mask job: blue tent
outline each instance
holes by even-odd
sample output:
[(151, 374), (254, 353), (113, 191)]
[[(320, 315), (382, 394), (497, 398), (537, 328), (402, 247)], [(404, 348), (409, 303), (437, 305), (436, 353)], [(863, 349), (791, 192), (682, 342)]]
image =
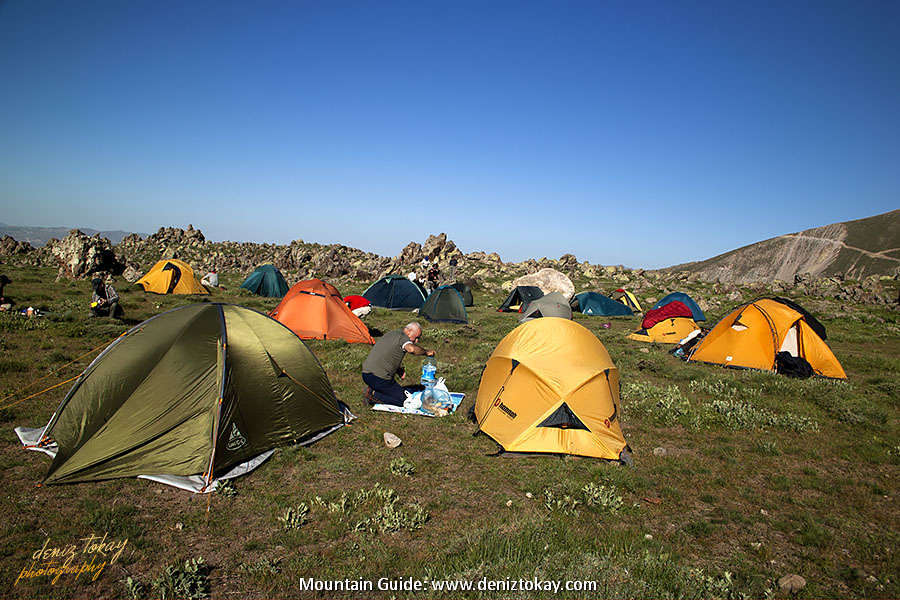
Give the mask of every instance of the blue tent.
[(657, 309), (673, 301), (679, 301), (683, 303), (691, 310), (694, 321), (705, 321), (706, 319), (703, 312), (699, 306), (691, 297), (684, 293), (680, 292), (674, 292), (669, 294), (657, 302), (652, 308)]
[(374, 306), (400, 310), (411, 310), (420, 308), (425, 301), (425, 297), (420, 288), (415, 283), (400, 275), (388, 275), (372, 284), (362, 295)]
[(266, 264), (260, 266), (247, 277), (240, 287), (248, 290), (255, 294), (268, 297), (283, 297), (287, 292), (289, 288), (284, 278), (278, 269), (271, 264)]
[(572, 302), (573, 309), (586, 315), (603, 316), (629, 316), (633, 315), (633, 311), (626, 305), (597, 292), (583, 292), (576, 295)]

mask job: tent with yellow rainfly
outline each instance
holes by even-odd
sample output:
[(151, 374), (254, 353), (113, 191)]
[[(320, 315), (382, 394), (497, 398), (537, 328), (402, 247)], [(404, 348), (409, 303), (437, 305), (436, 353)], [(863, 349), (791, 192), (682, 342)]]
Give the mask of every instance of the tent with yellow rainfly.
[(631, 461), (619, 421), (619, 379), (618, 372), (602, 343), (586, 328), (571, 320), (554, 317), (544, 317), (521, 324), (502, 340), (491, 355), (482, 376), (472, 416), (481, 430), (510, 452), (569, 454), (615, 460)]
[(637, 298), (633, 293), (622, 288), (619, 288), (610, 295), (611, 298), (624, 304), (630, 308), (634, 312), (644, 312)]
[(847, 379), (844, 370), (824, 340), (826, 336), (825, 328), (800, 306), (789, 300), (778, 298), (765, 298), (739, 306), (715, 326), (694, 348), (687, 360), (723, 365), (728, 367), (783, 371), (775, 366), (779, 361), (786, 364), (803, 359), (814, 374), (828, 378)]
[(692, 318), (692, 311), (688, 306), (679, 301), (673, 301), (659, 308), (648, 311), (642, 320), (641, 329), (627, 336), (630, 340), (648, 342), (677, 344), (692, 333), (700, 329)]
[(627, 336), (631, 340), (647, 342), (677, 344), (686, 337), (695, 331), (700, 329), (691, 317), (676, 317), (662, 320), (651, 327), (647, 329), (641, 329)]
[(142, 286), (145, 292), (151, 292), (159, 294), (205, 294), (209, 293), (197, 280), (191, 267), (186, 263), (177, 259), (166, 259), (157, 262), (136, 284)]

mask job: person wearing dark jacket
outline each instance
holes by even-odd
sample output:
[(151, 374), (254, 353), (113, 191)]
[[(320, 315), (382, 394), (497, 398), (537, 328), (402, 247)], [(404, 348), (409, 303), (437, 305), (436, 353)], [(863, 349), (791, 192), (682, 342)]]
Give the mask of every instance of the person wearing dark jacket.
[(405, 378), (405, 370), (401, 364), (406, 353), (417, 355), (434, 356), (436, 352), (423, 348), (417, 344), (423, 330), (419, 323), (413, 322), (402, 328), (387, 333), (379, 339), (362, 365), (362, 378), (367, 387), (364, 394), (365, 399), (370, 405), (380, 403), (403, 406), (406, 391), (413, 392), (423, 390), (421, 385), (402, 386), (393, 379), (397, 375), (401, 380)]
[(93, 291), (92, 295), (91, 308), (92, 316), (110, 316), (116, 318), (121, 318), (123, 314), (123, 310), (119, 304), (119, 297), (114, 287), (110, 284), (104, 284), (103, 280), (99, 278), (94, 278), (91, 283)]

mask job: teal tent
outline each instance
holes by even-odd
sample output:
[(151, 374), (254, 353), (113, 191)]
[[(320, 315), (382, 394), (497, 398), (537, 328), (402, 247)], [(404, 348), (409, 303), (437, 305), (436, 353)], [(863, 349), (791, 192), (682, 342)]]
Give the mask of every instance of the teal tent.
[(289, 286), (280, 272), (273, 264), (266, 264), (260, 266), (247, 277), (240, 287), (248, 290), (255, 294), (268, 297), (282, 297), (287, 293)]
[(462, 295), (452, 286), (441, 286), (430, 294), (421, 308), (419, 314), (432, 322), (469, 323)]
[(584, 292), (576, 295), (573, 299), (571, 303), (572, 308), (586, 315), (603, 316), (628, 316), (633, 315), (633, 311), (629, 307), (606, 296), (595, 292)]

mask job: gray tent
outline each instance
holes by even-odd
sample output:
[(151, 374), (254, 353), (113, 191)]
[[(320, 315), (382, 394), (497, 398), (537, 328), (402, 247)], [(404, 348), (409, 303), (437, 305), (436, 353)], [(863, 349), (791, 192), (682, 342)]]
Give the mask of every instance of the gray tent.
[(525, 306), (523, 310), (523, 315), (519, 322), (523, 322), (542, 317), (558, 317), (572, 320), (572, 310), (565, 296), (559, 292), (553, 292), (532, 301)]

